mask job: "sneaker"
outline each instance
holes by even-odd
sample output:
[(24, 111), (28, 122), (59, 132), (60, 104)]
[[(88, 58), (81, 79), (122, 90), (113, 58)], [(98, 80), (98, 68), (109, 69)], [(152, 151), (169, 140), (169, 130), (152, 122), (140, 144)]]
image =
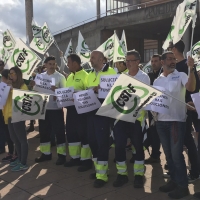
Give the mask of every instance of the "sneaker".
[(94, 182), (93, 186), (96, 188), (99, 188), (103, 187), (106, 183), (106, 182), (100, 179), (96, 179)]
[(117, 177), (117, 179), (113, 182), (113, 186), (116, 187), (120, 187), (127, 183), (128, 181), (128, 176), (126, 175), (122, 175), (118, 174)]
[(169, 197), (175, 199), (180, 199), (184, 197), (189, 195), (189, 189), (187, 187), (185, 188), (178, 186), (175, 190), (169, 193), (168, 194)]
[(61, 157), (58, 157), (57, 162), (56, 160), (56, 165), (63, 165), (66, 161), (66, 160), (65, 156)]
[(145, 160), (145, 164), (151, 164), (156, 163), (160, 163), (160, 158), (156, 158), (150, 157), (149, 158)]
[(64, 166), (67, 167), (80, 166), (81, 164), (81, 162), (79, 158), (75, 159), (72, 159), (71, 157), (70, 161), (66, 162), (65, 162)]
[(11, 160), (13, 156), (10, 154), (9, 154), (3, 158), (2, 161), (3, 162), (10, 162), (10, 160)]
[(18, 156), (14, 155), (13, 155), (11, 160), (9, 161), (12, 162), (13, 162), (18, 159)]
[(193, 195), (193, 196), (198, 199), (200, 199), (200, 192), (198, 192)]
[(10, 167), (14, 167), (18, 165), (20, 163), (19, 159), (14, 160), (16, 161), (10, 162), (10, 166), (9, 164)]
[(35, 159), (35, 162), (39, 163), (40, 162), (47, 161), (52, 159), (52, 154), (47, 155), (42, 153), (41, 156)]
[(165, 172), (164, 174), (163, 172), (163, 177), (166, 178), (170, 178), (170, 173), (169, 172)]
[(165, 193), (173, 191), (177, 186), (177, 184), (171, 180), (165, 185), (160, 187), (159, 186), (159, 190), (162, 192), (166, 192)]
[(196, 176), (196, 177), (191, 174), (191, 170), (188, 174), (188, 183), (192, 183), (199, 179), (200, 177), (200, 176)]
[(89, 178), (95, 180), (96, 178), (96, 172), (95, 172), (91, 174), (90, 174)]
[(14, 172), (27, 170), (28, 168), (28, 166), (26, 165), (24, 165), (20, 163), (17, 164), (19, 165), (17, 165), (13, 168), (10, 170)]
[(134, 182), (134, 188), (143, 188), (144, 183), (143, 178), (143, 176), (139, 175), (135, 175)]
[(84, 172), (89, 170), (92, 169), (92, 165), (81, 165), (80, 168), (79, 166), (77, 170), (80, 172)]

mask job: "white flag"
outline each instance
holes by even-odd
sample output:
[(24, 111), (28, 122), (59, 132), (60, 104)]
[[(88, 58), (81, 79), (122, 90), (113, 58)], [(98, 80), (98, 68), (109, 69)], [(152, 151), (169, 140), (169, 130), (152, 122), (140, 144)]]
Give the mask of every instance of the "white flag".
[(114, 63), (122, 61), (125, 61), (125, 54), (118, 38), (117, 34), (115, 32), (114, 34), (114, 48), (113, 63)]
[(196, 13), (196, 10), (197, 0), (184, 0), (177, 8), (176, 12), (175, 23), (174, 33), (173, 44), (175, 44), (181, 39), (188, 27), (192, 19)]
[(36, 38), (41, 38), (42, 36), (42, 27), (38, 25), (37, 24), (33, 19), (32, 21), (32, 28), (33, 36)]
[(111, 89), (105, 100), (100, 108), (97, 112), (98, 113), (95, 114), (113, 118), (119, 120), (130, 122), (134, 123), (135, 121), (139, 116), (141, 112), (140, 112), (146, 104), (150, 103), (151, 101), (152, 100), (162, 94), (163, 93), (159, 91), (125, 74), (121, 74)]
[(148, 73), (152, 71), (151, 60), (142, 68), (142, 72), (143, 71), (148, 74)]
[(21, 39), (18, 39), (16, 43), (15, 47), (7, 63), (7, 65), (9, 69), (15, 66), (19, 67), (21, 70), (23, 75), (23, 79), (27, 79), (28, 80), (37, 66), (41, 61), (41, 58), (34, 52), (28, 47), (26, 45)]
[(25, 91), (21, 90), (13, 89), (13, 93), (12, 108), (12, 123), (29, 120), (40, 119), (45, 119), (46, 107), (49, 100), (49, 95), (37, 93), (32, 91)]
[(45, 22), (43, 27), (42, 28), (42, 34), (41, 38), (38, 38), (34, 37), (30, 45), (31, 48), (37, 52), (44, 55), (50, 47), (54, 42), (54, 38), (51, 33), (46, 22)]
[(8, 63), (7, 62), (10, 57), (11, 53), (11, 51), (9, 52), (5, 49), (7, 48), (2, 48), (0, 51), (0, 59), (3, 60), (4, 63)]
[(192, 48), (192, 50), (191, 55), (194, 60), (195, 65), (198, 72), (200, 69), (200, 41), (196, 43)]
[(77, 55), (79, 55), (81, 59), (82, 63), (85, 63), (90, 61), (90, 55), (91, 53), (87, 44), (86, 44), (84, 39), (80, 31), (79, 30), (78, 42), (77, 51)]
[(174, 15), (173, 21), (171, 25), (171, 27), (166, 39), (162, 47), (164, 50), (168, 50), (167, 49), (169, 46), (169, 42), (172, 42), (174, 37), (174, 33), (175, 23), (176, 20)]
[(65, 59), (67, 59), (67, 56), (73, 53), (72, 40), (71, 38), (70, 41), (64, 55)]
[(7, 29), (6, 31), (2, 33), (3, 37), (3, 45), (4, 49), (6, 49), (8, 51), (12, 50), (13, 49), (14, 49), (16, 42), (15, 38), (14, 37), (11, 32)]
[(126, 39), (125, 32), (123, 29), (121, 40), (120, 42), (122, 47), (125, 54), (126, 56), (127, 50), (127, 46)]
[(102, 45), (97, 48), (97, 50), (102, 52), (104, 55), (109, 61), (113, 60), (114, 50), (114, 39), (115, 35), (113, 34), (112, 36), (105, 41)]

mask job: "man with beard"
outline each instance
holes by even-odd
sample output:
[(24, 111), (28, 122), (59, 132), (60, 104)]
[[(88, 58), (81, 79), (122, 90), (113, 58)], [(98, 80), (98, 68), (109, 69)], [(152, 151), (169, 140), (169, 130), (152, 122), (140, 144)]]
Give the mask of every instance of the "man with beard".
[(166, 93), (172, 96), (169, 109), (169, 114), (164, 114), (158, 113), (157, 118), (156, 126), (160, 139), (166, 158), (168, 164), (170, 176), (170, 181), (165, 185), (160, 187), (159, 190), (162, 192), (169, 192), (168, 196), (175, 199), (183, 198), (189, 194), (187, 173), (186, 166), (183, 154), (183, 148), (185, 131), (186, 119), (186, 105), (180, 102), (185, 102), (185, 95), (186, 89), (191, 92), (195, 90), (196, 81), (194, 73), (194, 61), (190, 56), (188, 59), (187, 64), (190, 69), (189, 77), (184, 72), (179, 72), (175, 69), (176, 67), (176, 59), (173, 52), (165, 52), (162, 56), (161, 62), (163, 67), (163, 73), (154, 81), (153, 85), (163, 87)]

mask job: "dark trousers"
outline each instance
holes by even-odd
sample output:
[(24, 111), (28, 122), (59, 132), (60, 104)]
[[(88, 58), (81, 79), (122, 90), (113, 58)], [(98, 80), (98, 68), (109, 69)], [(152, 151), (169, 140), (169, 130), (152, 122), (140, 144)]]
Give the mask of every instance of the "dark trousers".
[(64, 118), (64, 114), (62, 109), (58, 109), (60, 110), (46, 110), (45, 119), (46, 120), (39, 120), (39, 127), (40, 139), (40, 143), (46, 143), (51, 141), (51, 131), (54, 131), (55, 135), (56, 135), (57, 145), (62, 144), (66, 142), (65, 137), (65, 133)]
[(108, 161), (109, 147), (110, 126), (111, 118), (95, 115), (96, 113), (96, 111), (92, 111), (94, 112), (87, 113), (87, 129), (89, 145), (91, 149), (93, 156), (93, 158), (97, 158), (97, 161)]
[(78, 114), (74, 106), (69, 106), (71, 107), (67, 107), (66, 127), (66, 134), (68, 143), (82, 142), (80, 143), (83, 145), (84, 145), (88, 144), (87, 129), (87, 115), (85, 114)]
[(136, 120), (136, 122), (135, 123), (131, 123), (123, 121), (118, 121), (114, 127), (113, 132), (114, 132), (115, 144), (115, 157), (116, 161), (120, 162), (124, 162), (126, 159), (126, 152), (125, 148), (127, 144), (127, 140), (128, 136), (130, 138), (132, 143), (135, 148), (136, 152), (135, 156), (135, 160), (139, 161), (143, 161), (144, 159), (143, 141), (144, 135), (142, 132), (142, 128), (140, 122)]
[(198, 155), (196, 146), (193, 138), (191, 133), (192, 123), (192, 116), (191, 118), (192, 113), (191, 112), (193, 111), (188, 111), (187, 114), (188, 115), (186, 123), (186, 130), (185, 134), (184, 145), (187, 147), (188, 151), (188, 155), (191, 165), (191, 172), (190, 172), (194, 177), (198, 177), (199, 175), (199, 169), (200, 169), (198, 161)]
[(149, 128), (147, 132), (147, 139), (145, 141), (145, 146), (146, 148), (150, 146), (152, 147), (151, 157), (155, 158), (159, 158), (161, 153), (160, 150), (160, 140), (156, 127), (156, 125), (151, 125), (151, 122), (153, 118), (151, 113), (149, 112), (148, 111), (149, 121)]
[(8, 147), (9, 154), (12, 154), (13, 156), (14, 150), (14, 144), (12, 140), (11, 139), (10, 134), (8, 129), (8, 125), (6, 123), (5, 128), (5, 132), (6, 140)]
[(171, 180), (172, 180), (182, 187), (186, 187), (188, 186), (188, 182), (186, 166), (183, 154), (184, 135), (185, 131), (185, 122), (162, 121), (157, 121), (156, 123), (156, 127), (159, 135), (166, 158), (168, 164)]
[(0, 151), (3, 152), (5, 151), (5, 125), (3, 116), (2, 111), (1, 109), (0, 111)]

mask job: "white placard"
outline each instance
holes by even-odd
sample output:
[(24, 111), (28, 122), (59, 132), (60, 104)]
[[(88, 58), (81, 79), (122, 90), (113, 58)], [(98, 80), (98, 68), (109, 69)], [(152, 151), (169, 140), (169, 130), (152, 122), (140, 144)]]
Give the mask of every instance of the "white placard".
[(8, 85), (4, 83), (2, 81), (0, 84), (0, 109), (4, 109), (3, 108), (6, 103), (10, 90), (10, 86), (6, 86)]
[(196, 110), (198, 114), (198, 119), (200, 119), (200, 93), (194, 93), (196, 94), (191, 94), (192, 99), (195, 106)]
[(100, 79), (100, 87), (103, 88), (111, 88), (114, 84), (117, 79), (118, 79), (119, 75), (103, 75), (105, 76), (101, 76)]
[(57, 105), (59, 108), (66, 107), (74, 105), (73, 95), (74, 91), (74, 88), (72, 87), (68, 87), (70, 88), (65, 88), (57, 89), (55, 90), (55, 94), (57, 97), (57, 101), (56, 99)]
[(51, 90), (51, 86), (55, 85), (55, 78), (49, 78), (47, 75), (43, 74), (37, 74), (34, 81), (35, 81), (34, 91), (35, 90), (39, 92), (41, 92), (53, 94), (55, 93)]
[[(162, 94), (151, 101), (150, 104), (149, 104), (143, 109), (146, 110), (150, 110), (158, 113), (165, 114), (169, 114), (169, 113), (170, 97), (164, 94)], [(163, 92), (166, 90), (162, 87), (156, 86), (153, 87)]]
[(98, 89), (98, 98), (105, 99), (107, 96), (111, 88), (102, 88)]
[(76, 109), (78, 114), (86, 113), (97, 109), (101, 106), (101, 104), (97, 98), (93, 90), (84, 90), (86, 91), (81, 91), (73, 94), (74, 102)]

